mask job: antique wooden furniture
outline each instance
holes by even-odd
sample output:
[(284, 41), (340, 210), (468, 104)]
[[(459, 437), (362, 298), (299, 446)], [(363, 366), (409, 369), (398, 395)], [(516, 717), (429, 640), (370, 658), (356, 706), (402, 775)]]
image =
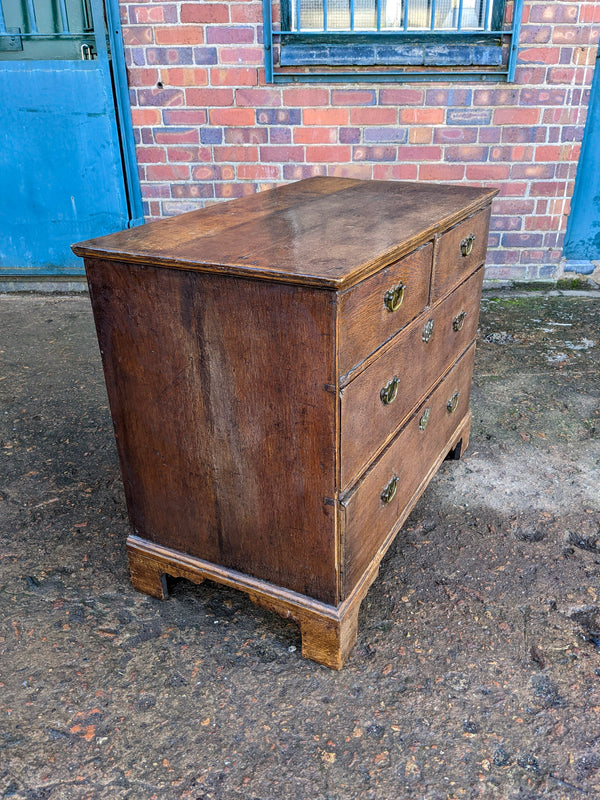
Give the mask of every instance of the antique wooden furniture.
[(160, 597), (167, 597), (166, 574), (199, 582), (205, 578), (245, 591), (253, 601), (300, 623), (303, 656), (339, 669), (355, 641), (359, 606), (391, 541), (444, 458), (466, 448), (470, 425), (469, 396), (491, 201), (496, 191), (466, 186), (367, 181), (318, 177), (79, 244), (73, 250), (84, 257), (117, 442), (132, 532), (128, 539), (131, 578), (136, 589)]

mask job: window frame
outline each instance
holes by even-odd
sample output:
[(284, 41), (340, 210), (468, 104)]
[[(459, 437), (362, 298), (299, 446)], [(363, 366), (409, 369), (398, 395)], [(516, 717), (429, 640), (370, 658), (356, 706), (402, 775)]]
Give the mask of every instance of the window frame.
[[(470, 81), (513, 81), (518, 51), (518, 43), (524, 0), (512, 0), (512, 23), (503, 23), (506, 0), (492, 0), (490, 30), (410, 30), (384, 29), (377, 31), (353, 30), (291, 30), (291, 4), (297, 0), (263, 0), (265, 75), (267, 83), (281, 83), (315, 81), (328, 82), (407, 82), (451, 80)], [(278, 1), (282, 21), (273, 26), (273, 3)], [(465, 54), (470, 47), (475, 63), (465, 63)], [(411, 60), (411, 50), (416, 58)]]

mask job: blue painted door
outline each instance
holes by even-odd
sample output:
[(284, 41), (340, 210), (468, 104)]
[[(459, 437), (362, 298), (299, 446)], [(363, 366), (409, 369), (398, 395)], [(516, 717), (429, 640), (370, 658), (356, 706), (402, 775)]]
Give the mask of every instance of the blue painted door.
[(82, 273), (81, 261), (73, 256), (69, 246), (74, 242), (127, 227), (136, 215), (133, 211), (139, 204), (127, 183), (111, 76), (111, 58), (106, 36), (102, 0), (47, 0), (0, 0), (0, 67), (2, 106), (0, 141), (0, 276), (71, 275)]
[(567, 259), (587, 261), (600, 260), (600, 66), (600, 50), (596, 62), (581, 153), (577, 171), (575, 186), (565, 239), (564, 254)]

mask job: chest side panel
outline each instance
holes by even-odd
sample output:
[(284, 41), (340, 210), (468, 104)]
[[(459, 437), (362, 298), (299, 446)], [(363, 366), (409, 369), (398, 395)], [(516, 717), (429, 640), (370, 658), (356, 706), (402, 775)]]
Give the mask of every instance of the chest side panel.
[(86, 264), (132, 527), (138, 536), (333, 604), (337, 603), (336, 526), (334, 496), (335, 454), (335, 375), (334, 314), (331, 292), (232, 277), (122, 264), (89, 259)]

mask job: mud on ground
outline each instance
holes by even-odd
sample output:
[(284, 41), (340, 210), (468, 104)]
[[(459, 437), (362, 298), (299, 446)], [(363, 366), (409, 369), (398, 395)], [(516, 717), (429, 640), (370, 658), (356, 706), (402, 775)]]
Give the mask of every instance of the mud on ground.
[(177, 583), (166, 603), (138, 594), (130, 586), (125, 558), (126, 512), (89, 303), (87, 297), (2, 296), (0, 307), (0, 797), (37, 800), (131, 799), (258, 800), (373, 800), (485, 798), (517, 800), (600, 798), (600, 298), (591, 292), (587, 296), (505, 295), (484, 299), (472, 397), (473, 423), (470, 448), (460, 462), (445, 462), (391, 548), (360, 611), (358, 643), (341, 673), (301, 659), (297, 627), (253, 606), (244, 595), (208, 584)]

